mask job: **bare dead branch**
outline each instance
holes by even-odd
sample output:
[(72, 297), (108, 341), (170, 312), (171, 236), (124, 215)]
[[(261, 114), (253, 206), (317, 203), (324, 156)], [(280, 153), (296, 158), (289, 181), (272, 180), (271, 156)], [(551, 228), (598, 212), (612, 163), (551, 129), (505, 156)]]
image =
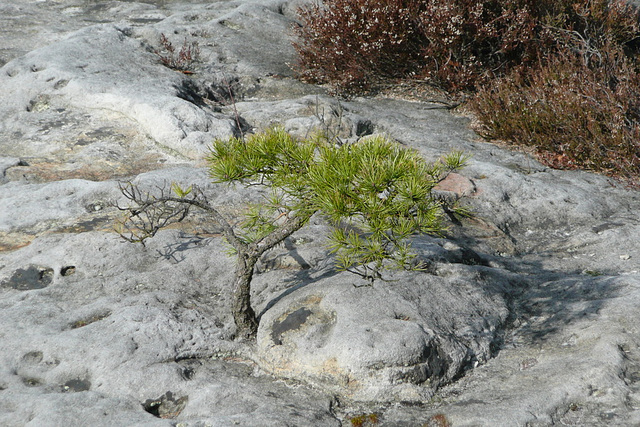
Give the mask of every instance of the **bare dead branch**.
[(232, 247), (239, 252), (247, 251), (247, 246), (235, 233), (228, 220), (216, 209), (209, 203), (205, 195), (200, 188), (194, 185), (187, 197), (176, 197), (171, 194), (166, 185), (157, 188), (157, 195), (142, 191), (139, 187), (132, 183), (119, 183), (120, 192), (132, 203), (127, 207), (116, 206), (125, 213), (123, 220), (121, 220), (119, 234), (126, 240), (137, 243), (144, 243), (145, 239), (152, 237), (161, 229), (169, 225), (183, 221), (188, 216), (191, 207), (196, 207), (209, 213), (213, 219), (222, 229), (223, 235)]

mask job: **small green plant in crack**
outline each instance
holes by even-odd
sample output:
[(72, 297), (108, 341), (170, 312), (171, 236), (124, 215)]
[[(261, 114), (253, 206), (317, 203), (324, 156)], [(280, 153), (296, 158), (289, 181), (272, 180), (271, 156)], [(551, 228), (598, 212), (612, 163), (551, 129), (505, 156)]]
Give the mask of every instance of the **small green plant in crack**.
[(379, 422), (379, 415), (375, 413), (371, 413), (369, 414), (362, 414), (355, 416), (350, 419), (350, 422), (353, 427), (364, 427), (377, 425)]
[(603, 276), (601, 275), (605, 274), (598, 270), (584, 270), (584, 274), (594, 277)]
[(197, 41), (188, 42), (186, 37), (178, 50), (169, 39), (162, 33), (160, 38), (161, 50), (155, 51), (163, 65), (186, 74), (192, 74), (195, 63), (200, 62), (200, 50)]
[(408, 237), (416, 233), (440, 234), (444, 231), (442, 202), (430, 192), (450, 172), (462, 167), (467, 159), (457, 152), (429, 165), (419, 153), (382, 136), (369, 137), (352, 144), (339, 145), (321, 136), (300, 140), (295, 139), (281, 128), (274, 128), (245, 138), (216, 139), (208, 159), (210, 175), (214, 182), (266, 187), (271, 192), (261, 203), (248, 206), (240, 222), (226, 217), (210, 203), (202, 190), (195, 185), (185, 189), (175, 184), (170, 189), (160, 188), (158, 194), (151, 194), (130, 183), (121, 185), (122, 194), (130, 201), (116, 230), (129, 242), (143, 242), (163, 228), (186, 218), (192, 208), (202, 210), (219, 226), (236, 260), (234, 277), (232, 311), (239, 339), (255, 337), (258, 321), (250, 302), (251, 284), (256, 264), (262, 255), (304, 226), (314, 214), (325, 216), (333, 230), (330, 239), (331, 250), (336, 256), (338, 269), (352, 272), (374, 282), (387, 269), (417, 269)]

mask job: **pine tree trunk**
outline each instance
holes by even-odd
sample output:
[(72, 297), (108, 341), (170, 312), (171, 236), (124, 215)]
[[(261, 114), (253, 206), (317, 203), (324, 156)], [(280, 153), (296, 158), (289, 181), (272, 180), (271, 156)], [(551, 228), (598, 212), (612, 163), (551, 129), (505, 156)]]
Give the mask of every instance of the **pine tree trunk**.
[(237, 337), (243, 339), (250, 339), (255, 337), (257, 333), (258, 323), (255, 313), (251, 306), (250, 296), (251, 298), (250, 286), (254, 270), (258, 257), (245, 254), (238, 254), (237, 263), (235, 271), (233, 294), (232, 311), (237, 329)]

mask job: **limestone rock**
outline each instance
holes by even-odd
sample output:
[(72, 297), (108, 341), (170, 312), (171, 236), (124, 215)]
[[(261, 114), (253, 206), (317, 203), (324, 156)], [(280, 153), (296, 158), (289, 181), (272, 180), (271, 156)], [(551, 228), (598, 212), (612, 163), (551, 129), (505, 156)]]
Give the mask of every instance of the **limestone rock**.
[[(0, 381), (3, 391), (0, 421), (3, 425), (18, 425), (34, 419), (39, 423), (73, 424), (81, 417), (93, 425), (149, 423), (153, 425), (172, 425), (153, 417), (181, 420), (197, 420), (222, 425), (244, 424), (277, 425), (285, 417), (296, 423), (321, 426), (338, 424), (330, 412), (331, 399), (305, 388), (293, 390), (256, 371), (251, 361), (238, 356), (237, 346), (230, 340), (232, 325), (224, 286), (230, 279), (230, 259), (224, 255), (222, 243), (216, 240), (182, 239), (175, 230), (160, 234), (147, 248), (123, 243), (113, 233), (89, 232), (78, 234), (55, 234), (38, 239), (26, 248), (2, 255), (0, 281), (0, 307), (3, 312), (3, 349), (0, 355), (1, 364)], [(179, 398), (187, 396), (180, 411), (164, 408), (156, 414), (149, 403), (168, 392)], [(47, 271), (45, 280), (38, 277)]]
[(471, 280), (465, 281), (458, 276), (466, 273), (458, 272), (455, 279), (442, 278), (429, 274), (396, 274), (386, 282), (368, 286), (358, 283), (351, 274), (345, 273), (310, 283), (285, 300), (273, 306), (262, 316), (258, 339), (260, 365), (279, 376), (303, 378), (345, 398), (360, 401), (395, 401), (418, 402), (430, 399), (438, 386), (451, 380), (465, 370), (489, 359), (498, 338), (496, 332), (504, 327), (509, 310), (498, 289), (509, 281), (499, 280), (480, 283), (472, 278), (477, 272), (466, 271)]
[[(92, 110), (91, 119), (102, 120), (114, 115), (123, 117), (135, 123), (158, 144), (165, 146), (183, 155), (194, 157), (202, 156), (212, 138), (232, 135), (234, 123), (231, 119), (196, 105), (182, 94), (185, 76), (161, 65), (156, 55), (147, 51), (142, 43), (132, 37), (131, 28), (105, 24), (82, 29), (57, 44), (36, 50), (5, 65), (0, 81), (5, 90), (2, 95), (13, 102), (2, 102), (12, 109), (11, 113), (1, 111), (7, 131), (40, 141), (40, 146), (51, 152), (54, 147), (49, 143), (51, 137), (59, 136), (60, 127), (80, 119), (73, 110)], [(33, 134), (27, 128), (34, 122), (41, 123), (39, 131)], [(80, 134), (75, 144), (84, 145)]]
[[(590, 172), (552, 171), (525, 155), (483, 142), (469, 129), (468, 120), (430, 103), (379, 98), (333, 99), (323, 89), (294, 80), (290, 27), (296, 24), (295, 9), (306, 1), (244, 0), (230, 2), (162, 1), (148, 3), (67, 0), (35, 3), (19, 0), (0, 5), (0, 252), (0, 425), (70, 425), (82, 420), (91, 425), (298, 425), (319, 426), (344, 425), (373, 414), (381, 426), (451, 425), (636, 425), (640, 423), (639, 273), (640, 195)], [(122, 197), (117, 182), (131, 180), (150, 192), (174, 183), (198, 185), (232, 220), (246, 201), (259, 201), (264, 192), (211, 184), (203, 160), (212, 138), (259, 130), (275, 123), (302, 137), (329, 124), (340, 138), (351, 141), (373, 133), (386, 134), (434, 161), (453, 148), (473, 155), (468, 167), (441, 184), (441, 195), (458, 199), (474, 210), (473, 218), (452, 218), (447, 236), (415, 238), (414, 248), (427, 271), (393, 273), (390, 281), (362, 287), (355, 276), (335, 271), (325, 245), (327, 224), (318, 217), (259, 262), (253, 284), (252, 302), (261, 320), (256, 346), (235, 342), (228, 290), (234, 264), (217, 229), (198, 211), (185, 223), (160, 233), (143, 247), (122, 242), (112, 228)], [(186, 74), (162, 65), (162, 34), (177, 48), (197, 42), (201, 56)]]

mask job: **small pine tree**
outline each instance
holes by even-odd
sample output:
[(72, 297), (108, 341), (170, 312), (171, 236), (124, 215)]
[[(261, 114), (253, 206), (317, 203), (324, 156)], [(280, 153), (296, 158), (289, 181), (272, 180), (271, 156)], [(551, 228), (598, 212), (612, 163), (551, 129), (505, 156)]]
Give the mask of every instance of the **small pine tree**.
[(261, 256), (305, 225), (314, 214), (320, 214), (328, 219), (333, 229), (330, 239), (330, 249), (336, 256), (338, 269), (352, 272), (372, 281), (380, 277), (383, 270), (391, 268), (416, 268), (408, 239), (414, 233), (440, 234), (444, 229), (442, 221), (443, 205), (430, 192), (448, 173), (463, 166), (467, 158), (459, 153), (452, 153), (439, 162), (428, 164), (418, 153), (382, 136), (371, 137), (356, 143), (336, 145), (321, 136), (299, 141), (280, 128), (274, 128), (242, 139), (216, 139), (208, 159), (210, 175), (214, 182), (265, 186), (272, 191), (263, 203), (248, 206), (242, 222), (236, 227), (208, 202), (202, 191), (194, 186), (185, 190), (174, 184), (171, 193), (162, 190), (159, 195), (146, 194), (132, 184), (123, 185), (120, 190), (133, 204), (123, 209), (125, 214), (119, 225), (120, 235), (131, 242), (143, 242), (168, 224), (183, 220), (194, 207), (209, 212), (213, 221), (222, 226), (224, 237), (233, 249), (236, 259), (232, 310), (239, 338), (250, 338), (256, 335), (258, 323), (250, 302), (250, 287), (255, 265)]

